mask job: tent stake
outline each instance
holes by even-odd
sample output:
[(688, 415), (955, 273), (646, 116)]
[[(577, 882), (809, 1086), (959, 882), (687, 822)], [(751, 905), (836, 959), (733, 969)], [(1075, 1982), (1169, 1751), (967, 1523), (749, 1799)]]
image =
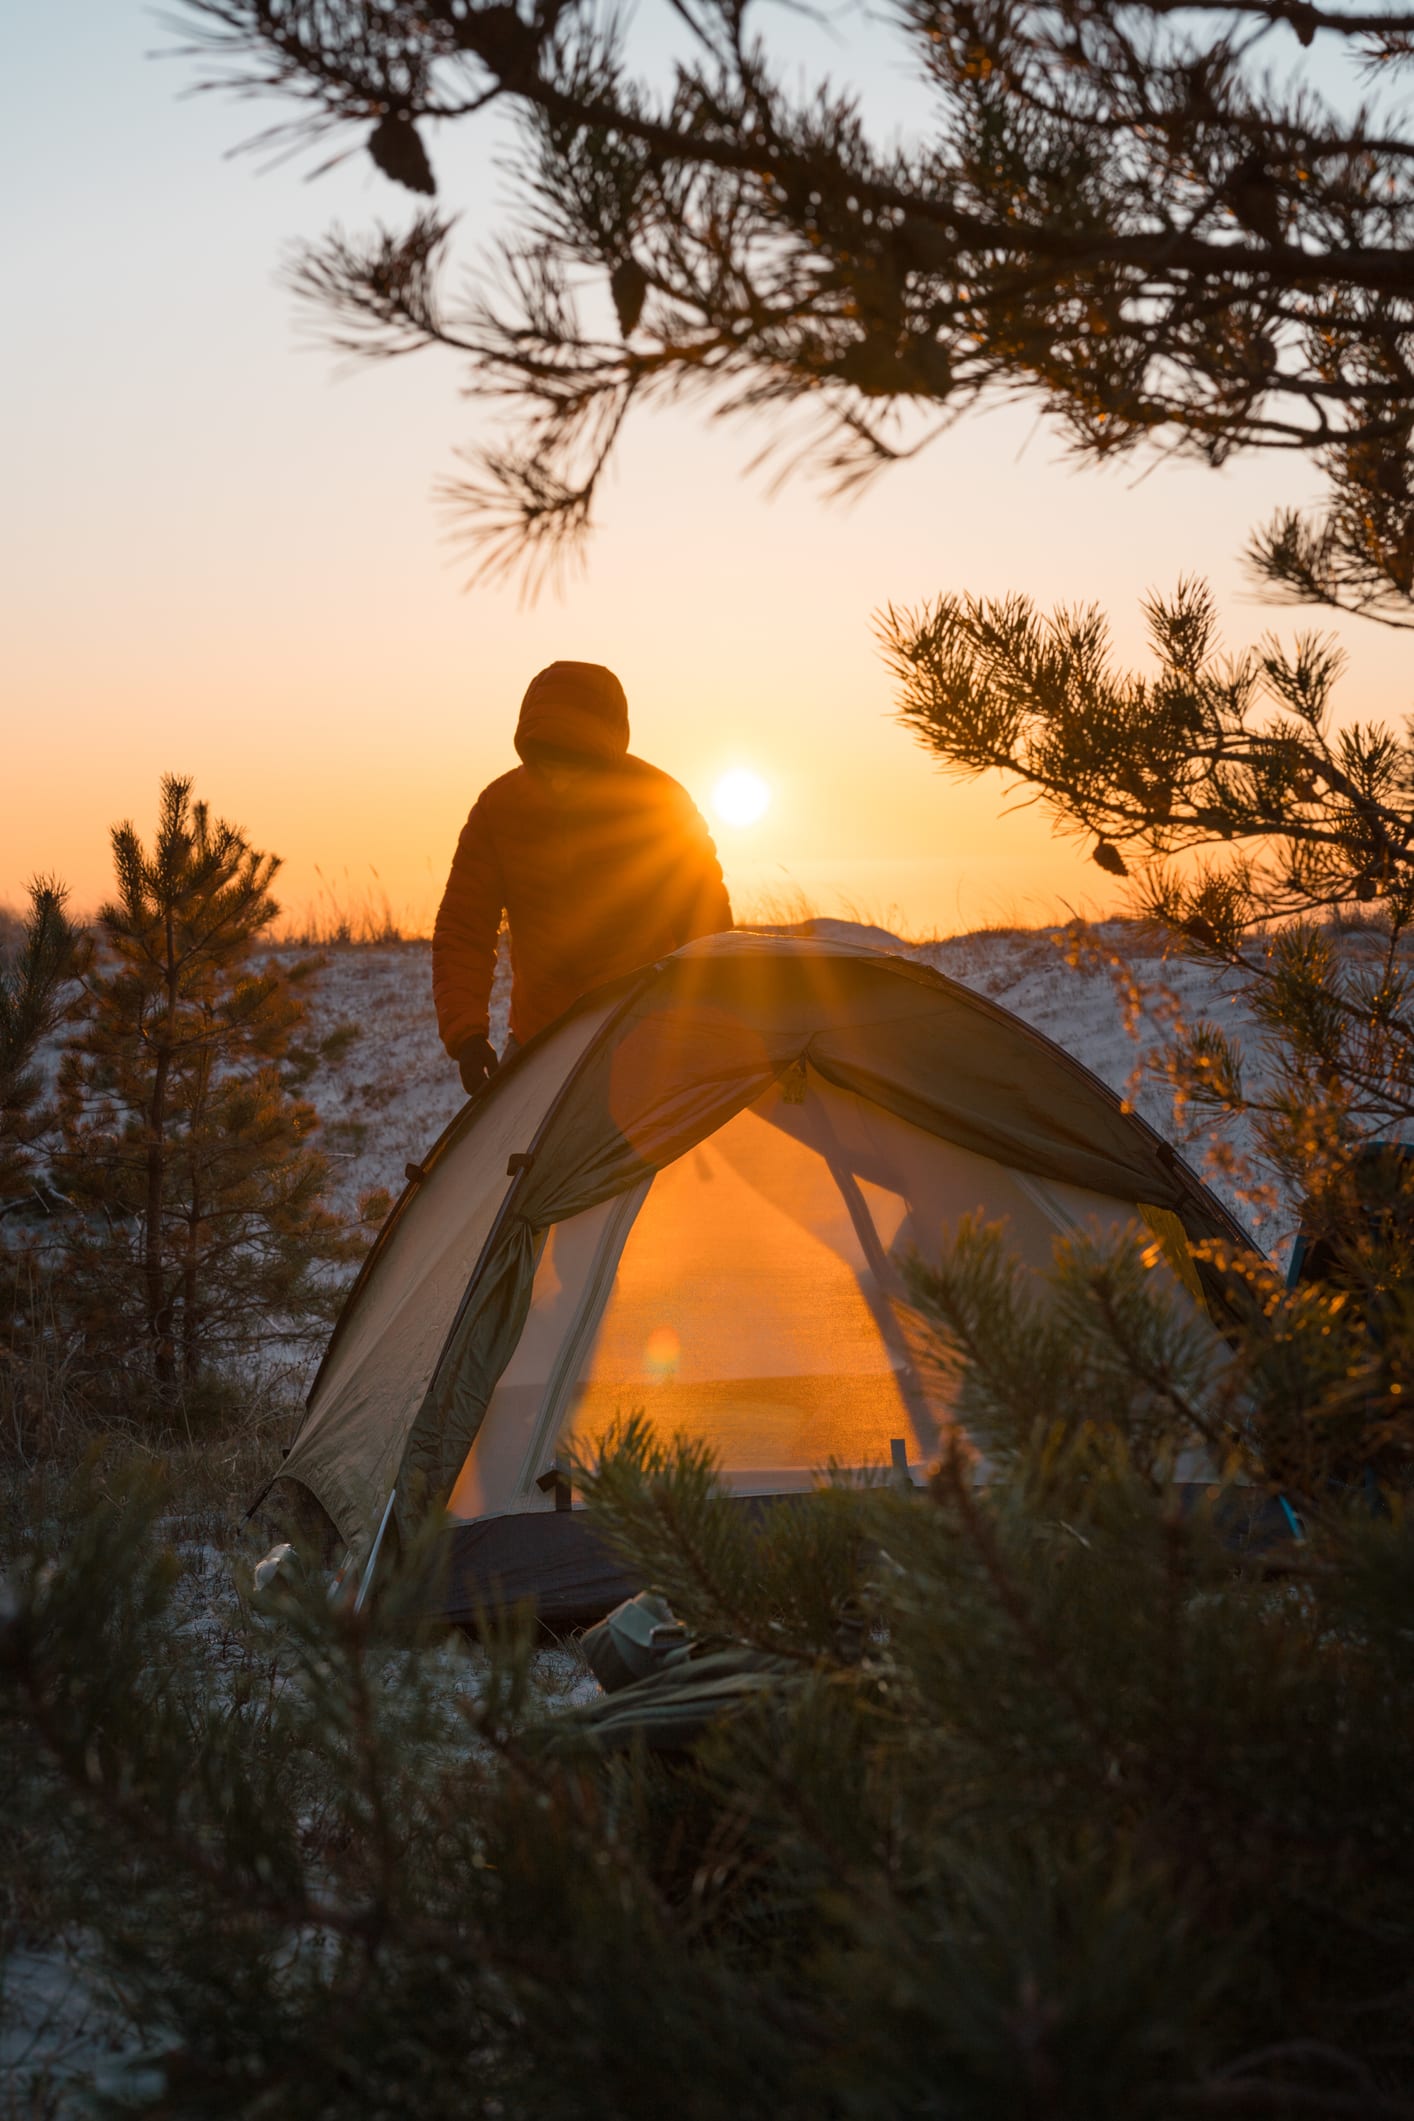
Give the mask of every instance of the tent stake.
[(390, 1492), (359, 1588), (354, 1604), (354, 1614), (360, 1613), (364, 1605), (391, 1513), (396, 1493), (395, 1486)]

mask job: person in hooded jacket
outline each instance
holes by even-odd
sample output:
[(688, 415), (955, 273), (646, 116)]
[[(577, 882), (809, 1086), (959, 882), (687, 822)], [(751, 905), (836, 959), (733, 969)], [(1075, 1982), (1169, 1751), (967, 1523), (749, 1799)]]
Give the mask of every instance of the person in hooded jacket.
[(512, 969), (509, 1052), (522, 1045), (592, 988), (670, 952), (693, 938), (732, 928), (733, 915), (716, 852), (702, 817), (685, 790), (667, 774), (630, 754), (627, 699), (617, 676), (601, 665), (560, 660), (532, 679), (520, 711), (514, 745), (523, 763), (482, 790), (461, 833), (434, 929), (431, 972), (439, 1032), (469, 1095), (483, 1087), (499, 1063), (489, 1039), (488, 1009), (502, 911), (509, 920)]

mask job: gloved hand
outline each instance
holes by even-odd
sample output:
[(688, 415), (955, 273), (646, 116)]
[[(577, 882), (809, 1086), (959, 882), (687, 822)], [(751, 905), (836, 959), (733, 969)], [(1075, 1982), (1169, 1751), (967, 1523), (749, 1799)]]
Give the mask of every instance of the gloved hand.
[(457, 1063), (463, 1088), (469, 1097), (485, 1087), (499, 1066), (499, 1060), (488, 1038), (484, 1036), (477, 1036), (466, 1042), (457, 1054)]

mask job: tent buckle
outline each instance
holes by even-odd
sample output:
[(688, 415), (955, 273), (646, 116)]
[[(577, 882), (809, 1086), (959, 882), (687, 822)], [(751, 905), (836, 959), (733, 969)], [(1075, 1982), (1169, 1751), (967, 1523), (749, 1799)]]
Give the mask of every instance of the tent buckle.
[(535, 1485), (541, 1493), (553, 1493), (556, 1513), (569, 1511), (572, 1507), (572, 1486), (567, 1472), (557, 1464), (552, 1464), (536, 1481)]

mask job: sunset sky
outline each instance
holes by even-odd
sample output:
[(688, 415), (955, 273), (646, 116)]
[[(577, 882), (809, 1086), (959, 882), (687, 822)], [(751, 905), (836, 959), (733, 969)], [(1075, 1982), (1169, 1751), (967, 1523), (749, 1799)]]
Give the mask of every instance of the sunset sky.
[[(405, 925), (429, 924), (461, 822), (482, 783), (512, 765), (515, 711), (528, 677), (556, 656), (609, 662), (625, 680), (637, 750), (678, 776), (706, 806), (724, 774), (747, 768), (772, 792), (755, 823), (712, 825), (741, 908), (796, 896), (921, 934), (1111, 905), (1110, 886), (1074, 842), (1053, 842), (1038, 812), (1001, 819), (1002, 790), (945, 781), (893, 720), (890, 686), (872, 640), (871, 612), (948, 588), (1104, 603), (1123, 650), (1140, 653), (1139, 596), (1204, 569), (1220, 591), (1231, 645), (1318, 621), (1254, 604), (1238, 563), (1246, 530), (1311, 485), (1300, 464), (1255, 457), (1220, 475), (1192, 466), (1073, 469), (1029, 410), (978, 417), (844, 507), (799, 477), (774, 497), (744, 470), (766, 436), (683, 410), (631, 427), (583, 574), (526, 608), (514, 586), (468, 590), (431, 490), (488, 415), (461, 399), (456, 364), (435, 355), (347, 374), (309, 339), (276, 276), (283, 246), (336, 220), (405, 222), (410, 204), (359, 155), (312, 183), (309, 159), (272, 170), (228, 153), (273, 113), (185, 93), (194, 68), (149, 54), (180, 40), (154, 13), (127, 0), (76, 0), (64, 8), (7, 10), (0, 57), (11, 93), (1, 157), (8, 282), (0, 645), (6, 735), (0, 761), (0, 902), (17, 902), (34, 872), (57, 872), (87, 909), (107, 888), (107, 827), (124, 815), (149, 828), (163, 769), (193, 774), (200, 794), (286, 861), (280, 896), (297, 918), (329, 887), (352, 904), (381, 889)], [(1394, 717), (1414, 706), (1408, 639), (1350, 622), (1344, 707)], [(491, 135), (428, 141), (448, 200), (465, 205), (462, 255), (473, 260), (496, 194)], [(908, 99), (878, 28), (849, 49), (877, 111), (906, 122)], [(842, 63), (822, 32), (811, 68)]]

